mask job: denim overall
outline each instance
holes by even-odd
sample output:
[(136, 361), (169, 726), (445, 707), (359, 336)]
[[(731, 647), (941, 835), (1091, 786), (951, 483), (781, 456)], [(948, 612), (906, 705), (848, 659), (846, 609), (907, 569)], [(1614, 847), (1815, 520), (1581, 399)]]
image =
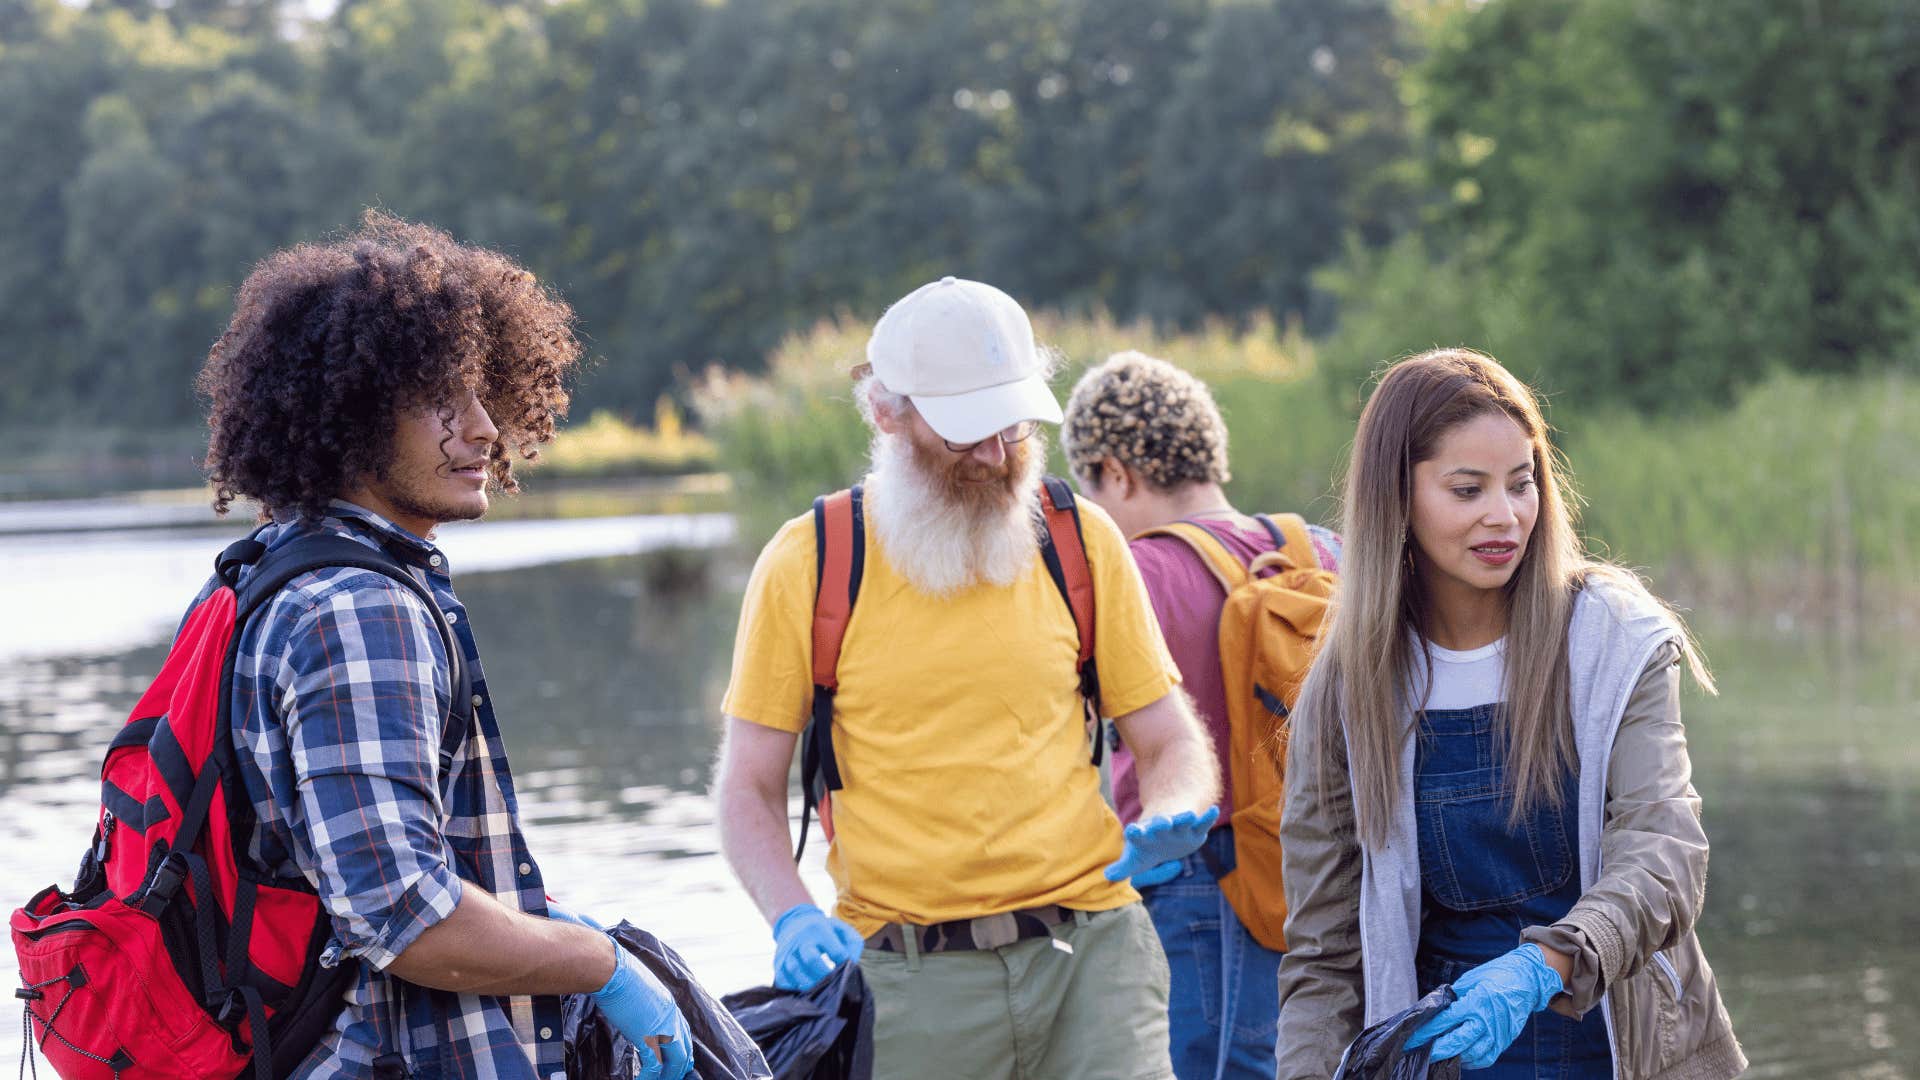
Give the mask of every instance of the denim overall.
[[(1496, 761), (1494, 722), (1501, 706), (1484, 705), (1466, 709), (1427, 710), (1420, 714), (1415, 770), (1415, 797), (1422, 882), (1422, 922), (1416, 960), (1417, 987), (1422, 995), (1517, 947), (1523, 927), (1552, 924), (1568, 912), (1581, 893), (1576, 867), (1579, 823), (1570, 801), (1577, 784), (1571, 775), (1565, 778), (1566, 803), (1533, 809), (1517, 830), (1508, 828), (1509, 803), (1503, 792), (1503, 766)], [(1535, 1014), (1492, 1067), (1469, 1074), (1476, 1080), (1612, 1080), (1611, 1052), (1602, 1012), (1596, 1007), (1579, 1022), (1545, 1010)]]

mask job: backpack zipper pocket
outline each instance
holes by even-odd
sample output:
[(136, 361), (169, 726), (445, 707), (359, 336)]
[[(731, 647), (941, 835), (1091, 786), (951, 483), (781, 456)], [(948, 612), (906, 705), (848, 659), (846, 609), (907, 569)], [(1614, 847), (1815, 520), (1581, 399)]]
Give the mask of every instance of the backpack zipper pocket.
[(47, 936), (59, 933), (74, 931), (89, 931), (95, 928), (84, 920), (75, 919), (33, 929), (18, 931), (22, 938), (32, 941), (38, 941)]

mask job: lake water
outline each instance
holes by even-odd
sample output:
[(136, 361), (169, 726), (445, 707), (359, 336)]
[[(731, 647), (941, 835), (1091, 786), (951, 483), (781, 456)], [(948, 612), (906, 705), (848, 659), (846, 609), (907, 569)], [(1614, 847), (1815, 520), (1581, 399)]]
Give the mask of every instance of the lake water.
[[(512, 519), (446, 527), (441, 538), (478, 635), (515, 770), (529, 836), (555, 896), (602, 917), (628, 916), (681, 949), (710, 988), (722, 992), (768, 981), (771, 950), (767, 929), (718, 856), (708, 786), (738, 601), (751, 555), (734, 550), (732, 520), (693, 501), (601, 491), (520, 502)], [(1920, 739), (1916, 739), (1920, 628), (1832, 626), (1783, 612), (1758, 617), (1696, 623), (1724, 692), (1717, 700), (1693, 694), (1686, 703), (1693, 758), (1714, 851), (1703, 937), (1757, 1077), (1920, 1078)], [(67, 882), (90, 833), (102, 748), (163, 656), (166, 638), (219, 547), (241, 526), (214, 524), (192, 496), (0, 505), (0, 844), (0, 897), (9, 909), (49, 882)], [(805, 877), (822, 900), (831, 893), (812, 846)], [(19, 1040), (0, 1036), (0, 1076), (14, 1070)], [(11, 949), (0, 952), (0, 980), (13, 978)]]

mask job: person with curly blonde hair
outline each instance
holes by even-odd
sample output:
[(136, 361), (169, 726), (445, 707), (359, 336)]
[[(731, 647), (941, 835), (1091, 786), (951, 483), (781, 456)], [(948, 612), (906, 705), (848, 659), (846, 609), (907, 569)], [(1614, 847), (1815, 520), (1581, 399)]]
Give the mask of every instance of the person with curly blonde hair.
[[(1125, 351), (1086, 371), (1073, 391), (1065, 411), (1063, 442), (1068, 463), (1086, 499), (1102, 507), (1127, 536), (1163, 633), (1220, 761), (1228, 761), (1230, 729), (1218, 634), (1225, 594), (1200, 554), (1176, 536), (1140, 534), (1172, 522), (1196, 523), (1244, 564), (1278, 546), (1268, 523), (1235, 510), (1222, 487), (1230, 479), (1227, 429), (1206, 383), (1171, 362)], [(1235, 852), (1229, 821), (1234, 805), (1231, 771), (1225, 769), (1219, 819), (1200, 851), (1135, 880), (1162, 941), (1172, 973), (1170, 1022), (1175, 1070), (1180, 1079), (1270, 1077), (1274, 1074), (1279, 953), (1255, 939), (1218, 884)], [(1124, 745), (1114, 753), (1114, 795), (1122, 820), (1131, 821), (1141, 812), (1134, 760)], [(1336, 571), (1340, 539), (1327, 529), (1306, 527), (1315, 565)]]

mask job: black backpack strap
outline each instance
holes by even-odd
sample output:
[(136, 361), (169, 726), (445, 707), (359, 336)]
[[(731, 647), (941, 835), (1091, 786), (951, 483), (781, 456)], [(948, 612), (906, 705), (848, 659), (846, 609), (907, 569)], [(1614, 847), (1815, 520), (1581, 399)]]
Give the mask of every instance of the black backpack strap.
[(323, 533), (301, 537), (269, 552), (253, 536), (229, 546), (215, 562), (223, 577), (229, 564), (254, 563), (254, 570), (236, 590), (236, 644), (241, 626), (292, 580), (311, 571), (336, 567), (361, 569), (380, 573), (411, 591), (432, 613), (450, 664), (450, 707), (439, 750), (440, 765), (444, 771), (473, 726), (472, 677), (460, 643), (431, 592), (408, 568), (386, 551), (337, 534)]

